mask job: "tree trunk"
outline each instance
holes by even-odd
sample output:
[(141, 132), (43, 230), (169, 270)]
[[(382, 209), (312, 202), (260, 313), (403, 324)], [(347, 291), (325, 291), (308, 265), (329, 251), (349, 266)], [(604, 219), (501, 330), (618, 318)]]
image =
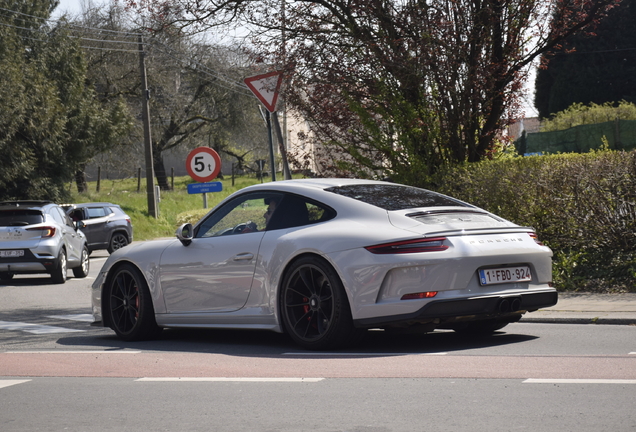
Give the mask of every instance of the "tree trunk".
[(76, 171), (75, 175), (75, 179), (77, 187), (78, 193), (84, 193), (88, 191), (88, 187), (86, 177), (85, 170), (84, 172), (85, 165), (83, 165)]
[(153, 163), (154, 173), (158, 184), (161, 190), (169, 190), (171, 189), (169, 185), (162, 156), (155, 146), (153, 150)]

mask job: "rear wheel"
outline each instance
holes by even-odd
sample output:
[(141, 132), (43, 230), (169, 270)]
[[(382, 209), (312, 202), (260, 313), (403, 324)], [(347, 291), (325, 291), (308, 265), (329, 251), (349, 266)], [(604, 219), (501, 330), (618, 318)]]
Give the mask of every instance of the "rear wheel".
[(307, 349), (317, 350), (334, 348), (352, 344), (359, 339), (364, 330), (354, 328), (349, 303), (342, 282), (333, 268), (322, 259), (315, 257), (306, 257), (298, 260), (286, 272), (281, 290), (281, 311), (283, 324), (287, 332), (295, 342)]
[(110, 241), (107, 250), (111, 255), (115, 251), (128, 245), (128, 237), (124, 234), (119, 232), (113, 234)]
[(66, 282), (67, 276), (67, 259), (65, 250), (61, 249), (58, 257), (57, 264), (51, 275), (53, 282), (57, 284), (62, 284)]
[(125, 264), (118, 268), (108, 283), (105, 294), (108, 300), (107, 312), (109, 315), (111, 327), (121, 339), (128, 341), (134, 341), (154, 338), (162, 330), (156, 324), (151, 296), (145, 280), (137, 268), (129, 264)]
[(75, 277), (80, 278), (84, 278), (88, 276), (90, 266), (89, 257), (89, 252), (87, 246), (84, 246), (81, 256), (81, 264), (79, 267), (73, 268), (73, 273)]

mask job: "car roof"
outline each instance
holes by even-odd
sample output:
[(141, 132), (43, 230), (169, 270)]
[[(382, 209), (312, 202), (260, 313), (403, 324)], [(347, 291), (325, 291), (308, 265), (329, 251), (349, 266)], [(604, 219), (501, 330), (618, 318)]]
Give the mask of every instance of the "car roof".
[(54, 205), (53, 201), (45, 200), (17, 200), (13, 201), (0, 201), (0, 207), (4, 207), (15, 208), (19, 207), (22, 208), (41, 208), (48, 205)]
[(389, 184), (407, 187), (409, 186), (382, 181), (358, 179), (340, 178), (314, 178), (312, 179), (295, 179), (264, 183), (254, 185), (247, 187), (251, 190), (256, 189), (268, 189), (285, 191), (289, 191), (301, 189), (307, 189), (322, 190), (333, 187), (353, 185), (378, 184), (378, 185)]
[(67, 209), (73, 208), (94, 207), (102, 206), (100, 207), (120, 207), (119, 205), (107, 202), (91, 202), (87, 203), (65, 204), (60, 205), (64, 208)]

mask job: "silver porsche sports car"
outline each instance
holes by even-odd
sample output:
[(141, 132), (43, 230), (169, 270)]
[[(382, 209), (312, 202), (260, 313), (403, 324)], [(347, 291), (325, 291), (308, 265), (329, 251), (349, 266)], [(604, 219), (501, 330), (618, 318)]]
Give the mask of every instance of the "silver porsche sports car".
[(124, 340), (137, 340), (155, 337), (164, 327), (263, 329), (287, 333), (297, 343), (307, 349), (332, 349), (354, 343), (369, 328), (413, 328), (426, 332), (441, 328), (470, 333), (490, 333), (520, 319), (522, 314), (557, 304), (557, 291), (552, 287), (551, 250), (542, 244), (532, 228), (519, 226), (475, 206), (431, 191), (387, 182), (346, 179), (310, 179), (272, 182), (250, 186), (228, 197), (193, 226), (188, 223), (178, 228), (175, 239), (141, 242), (116, 251), (109, 257), (92, 287), (92, 302), (95, 325), (110, 327)]

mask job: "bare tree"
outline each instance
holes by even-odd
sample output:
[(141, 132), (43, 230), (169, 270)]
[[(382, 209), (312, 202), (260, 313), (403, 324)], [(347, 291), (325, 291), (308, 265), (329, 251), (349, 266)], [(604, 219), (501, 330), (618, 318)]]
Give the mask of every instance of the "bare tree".
[[(138, 37), (143, 34), (145, 60), (149, 85), (153, 163), (158, 185), (163, 189), (170, 188), (162, 157), (165, 152), (179, 148), (187, 150), (202, 145), (211, 145), (218, 151), (237, 159), (239, 165), (246, 165), (257, 140), (239, 138), (244, 135), (251, 136), (259, 130), (265, 136), (265, 130), (256, 107), (252, 102), (252, 96), (241, 82), (245, 56), (230, 46), (219, 46), (187, 35), (176, 28), (164, 27), (160, 24), (147, 25), (145, 18), (128, 12), (113, 2), (109, 7), (95, 8), (85, 12), (81, 26), (77, 26), (77, 32), (90, 30), (92, 36), (84, 41), (88, 52), (90, 79), (104, 101), (126, 98), (132, 112), (140, 113), (139, 97), (141, 93), (138, 65)], [(143, 129), (139, 118), (134, 130), (119, 148), (113, 150), (115, 160), (121, 162), (131, 156), (137, 166), (143, 138)], [(160, 31), (153, 31), (158, 27), (162, 27)], [(241, 148), (247, 143), (248, 149)]]
[(147, 11), (197, 30), (241, 22), (251, 29), (250, 39), (257, 48), (258, 59), (286, 70), (288, 82), (286, 97), (288, 104), (313, 124), (314, 137), (318, 142), (344, 150), (362, 169), (358, 173), (390, 175), (399, 180), (415, 183), (449, 163), (480, 161), (496, 151), (501, 130), (519, 111), (518, 97), (528, 65), (538, 56), (556, 46), (567, 36), (582, 30), (600, 17), (614, 4), (613, 0), (331, 0), (282, 2), (278, 0), (156, 0), (147, 2)]

